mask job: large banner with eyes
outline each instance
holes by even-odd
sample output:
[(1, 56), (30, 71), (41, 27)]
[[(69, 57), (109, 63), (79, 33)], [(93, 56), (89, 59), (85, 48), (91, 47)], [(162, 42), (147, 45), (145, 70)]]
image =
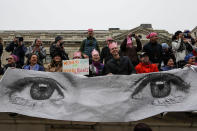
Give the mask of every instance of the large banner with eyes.
[(129, 76), (123, 75), (119, 75), (96, 77), (90, 78), (83, 76), (79, 76), (68, 73), (57, 73), (33, 71), (14, 69), (9, 69), (4, 75), (0, 83), (0, 112), (13, 112), (29, 116), (60, 120), (78, 121), (101, 122), (122, 122), (135, 121), (150, 117), (163, 112), (174, 112), (193, 111), (197, 110), (197, 70), (196, 66), (191, 68), (177, 69), (166, 72), (162, 72), (146, 74), (134, 74)]

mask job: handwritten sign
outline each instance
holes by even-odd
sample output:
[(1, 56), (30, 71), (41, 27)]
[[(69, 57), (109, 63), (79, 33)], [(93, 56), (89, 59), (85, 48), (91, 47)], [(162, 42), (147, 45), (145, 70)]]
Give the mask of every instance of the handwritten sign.
[(75, 74), (86, 75), (90, 74), (89, 73), (89, 59), (76, 59), (72, 60), (64, 60), (63, 63), (63, 72), (71, 72)]

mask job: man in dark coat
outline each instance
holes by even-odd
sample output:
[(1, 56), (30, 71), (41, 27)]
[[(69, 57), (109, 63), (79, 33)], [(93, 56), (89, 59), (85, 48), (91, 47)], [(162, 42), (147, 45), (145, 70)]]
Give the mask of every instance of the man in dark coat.
[(118, 47), (116, 42), (112, 42), (114, 43), (111, 43), (109, 47), (110, 49), (111, 55), (112, 53), (113, 58), (108, 61), (104, 66), (103, 74), (104, 73), (106, 75), (114, 74), (125, 75), (129, 75), (136, 72), (133, 65), (128, 56), (120, 56), (119, 53)]
[(149, 36), (148, 34), (146, 38), (151, 40), (146, 44), (145, 44), (143, 48), (143, 52), (146, 52), (148, 55), (151, 62), (158, 65), (159, 69), (162, 61), (162, 46), (157, 42), (158, 38), (158, 37), (157, 33), (153, 32), (149, 34)]

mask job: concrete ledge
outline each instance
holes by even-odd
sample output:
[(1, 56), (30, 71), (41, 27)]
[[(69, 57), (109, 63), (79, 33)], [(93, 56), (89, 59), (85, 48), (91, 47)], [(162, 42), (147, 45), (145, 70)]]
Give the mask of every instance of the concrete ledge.
[(88, 131), (132, 131), (133, 127), (138, 123), (141, 122), (146, 123), (151, 126), (151, 128), (155, 131), (192, 131), (197, 130), (197, 115), (195, 114), (183, 112), (184, 113), (166, 113), (168, 114), (162, 117), (160, 116), (162, 115), (157, 115), (146, 119), (134, 122), (110, 122), (106, 123), (90, 122), (79, 122), (67, 121), (53, 120), (41, 118), (30, 117), (18, 114), (17, 116), (12, 117), (7, 113), (0, 113), (0, 131), (31, 131), (77, 131), (81, 130)]

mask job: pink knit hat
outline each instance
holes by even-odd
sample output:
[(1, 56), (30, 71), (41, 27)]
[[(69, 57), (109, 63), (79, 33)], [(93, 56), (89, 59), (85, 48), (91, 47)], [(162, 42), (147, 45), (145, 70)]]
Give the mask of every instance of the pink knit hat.
[(95, 31), (91, 28), (87, 30), (89, 31), (87, 32), (91, 32)]
[(18, 56), (14, 55), (10, 55), (14, 58), (15, 62), (18, 62), (19, 58), (18, 60)]
[(155, 36), (157, 36), (157, 33), (153, 32), (152, 32), (145, 37), (148, 39), (149, 39)]
[(108, 41), (113, 41), (113, 38), (109, 37), (105, 40)]

